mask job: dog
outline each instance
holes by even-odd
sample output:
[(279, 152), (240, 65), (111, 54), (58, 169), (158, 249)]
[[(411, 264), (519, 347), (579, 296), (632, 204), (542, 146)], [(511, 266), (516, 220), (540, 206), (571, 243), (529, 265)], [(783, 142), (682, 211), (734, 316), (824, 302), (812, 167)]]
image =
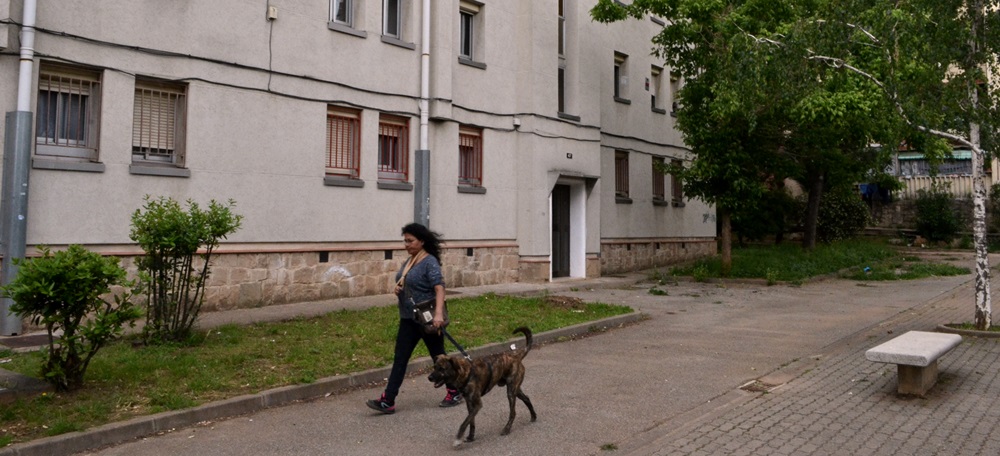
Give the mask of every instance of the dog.
[(465, 398), (468, 414), (459, 429), (454, 442), (455, 447), (461, 445), (463, 436), (467, 428), (469, 432), (466, 441), (471, 443), (475, 437), (475, 418), (482, 407), (482, 397), (492, 390), (494, 386), (506, 386), (509, 405), (509, 418), (500, 435), (509, 435), (515, 416), (515, 399), (520, 399), (527, 407), (530, 413), (532, 422), (536, 421), (537, 415), (530, 400), (521, 388), (525, 373), (525, 368), (522, 361), (532, 347), (532, 333), (528, 327), (519, 327), (512, 333), (522, 333), (526, 338), (526, 348), (519, 350), (495, 354), (482, 358), (471, 360), (457, 354), (452, 356), (440, 355), (436, 357), (433, 369), (428, 378), (436, 388), (446, 385), (461, 392)]

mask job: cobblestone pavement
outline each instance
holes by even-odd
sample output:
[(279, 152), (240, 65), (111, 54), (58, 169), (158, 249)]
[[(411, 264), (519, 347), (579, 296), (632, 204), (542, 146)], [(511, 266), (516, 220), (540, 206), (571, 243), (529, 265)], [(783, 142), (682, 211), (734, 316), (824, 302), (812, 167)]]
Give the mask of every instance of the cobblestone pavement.
[(896, 396), (896, 366), (866, 361), (863, 351), (909, 330), (933, 330), (939, 323), (968, 321), (973, 313), (972, 287), (966, 286), (953, 296), (912, 309), (844, 341), (838, 349), (793, 380), (768, 392), (756, 394), (705, 415), (700, 419), (624, 450), (633, 455), (996, 455), (1000, 453), (1000, 339), (965, 337), (961, 345), (940, 359), (938, 384), (923, 398)]

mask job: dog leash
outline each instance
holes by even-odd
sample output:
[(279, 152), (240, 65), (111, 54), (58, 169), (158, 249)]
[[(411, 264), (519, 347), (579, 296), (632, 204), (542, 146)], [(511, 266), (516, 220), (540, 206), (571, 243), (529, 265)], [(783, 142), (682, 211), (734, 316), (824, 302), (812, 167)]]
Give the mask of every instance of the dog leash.
[(471, 358), (464, 349), (450, 334), (446, 329), (442, 329), (442, 332), (451, 342), (467, 360), (471, 360)]

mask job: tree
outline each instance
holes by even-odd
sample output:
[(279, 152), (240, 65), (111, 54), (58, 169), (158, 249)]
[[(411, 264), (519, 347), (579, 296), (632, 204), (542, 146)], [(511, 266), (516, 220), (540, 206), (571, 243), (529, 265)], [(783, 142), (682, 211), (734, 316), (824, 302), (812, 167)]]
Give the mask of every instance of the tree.
[[(72, 245), (66, 250), (53, 253), (46, 247), (41, 247), (42, 257), (14, 261), (19, 265), (18, 274), (12, 282), (3, 288), (4, 295), (14, 300), (11, 310), (45, 327), (49, 345), (41, 371), (43, 377), (60, 391), (74, 390), (83, 386), (84, 375), (95, 354), (108, 343), (123, 334), (125, 324), (132, 326), (142, 311), (131, 302), (131, 283), (126, 280), (126, 271), (118, 265), (118, 258), (101, 256), (78, 245)], [(112, 287), (120, 290), (114, 294)]]
[[(212, 199), (206, 211), (189, 199), (186, 212), (176, 200), (167, 197), (153, 198), (146, 196), (144, 208), (133, 213), (130, 237), (145, 251), (145, 255), (137, 259), (141, 289), (145, 293), (147, 317), (143, 332), (146, 342), (179, 341), (188, 336), (199, 314), (204, 298), (204, 287), (210, 272), (211, 255), (219, 242), (240, 227), (242, 216), (231, 211), (236, 202), (230, 200), (226, 206)], [(200, 266), (195, 260), (200, 256)]]
[(677, 125), (694, 157), (689, 168), (680, 171), (686, 193), (716, 206), (721, 222), (723, 273), (731, 264), (730, 214), (754, 211), (767, 183), (793, 176), (805, 184), (809, 194), (804, 247), (814, 248), (821, 196), (826, 188), (850, 182), (870, 172), (875, 164), (870, 146), (874, 138), (887, 136), (887, 123), (873, 114), (880, 100), (868, 85), (860, 85), (831, 69), (803, 64), (801, 48), (784, 45), (772, 37), (783, 36), (804, 17), (811, 17), (821, 2), (780, 0), (636, 0), (627, 6), (611, 0), (600, 0), (591, 14), (598, 21), (610, 22), (652, 14), (666, 20), (663, 30), (653, 39), (654, 53), (685, 79)]
[(973, 150), (973, 225), (976, 262), (975, 308), (974, 325), (983, 331), (991, 326), (990, 270), (987, 249), (985, 208), (986, 192), (982, 168), (989, 149), (995, 146), (1000, 119), (1000, 92), (996, 79), (1000, 73), (1000, 0), (912, 0), (905, 2), (886, 0), (831, 0), (810, 17), (803, 18), (788, 35), (771, 37), (776, 42), (799, 49), (806, 61), (837, 70), (862, 84), (876, 88), (879, 95), (891, 108), (882, 114), (892, 118), (900, 127), (901, 136), (912, 142), (924, 142), (930, 151), (948, 149), (953, 143)]

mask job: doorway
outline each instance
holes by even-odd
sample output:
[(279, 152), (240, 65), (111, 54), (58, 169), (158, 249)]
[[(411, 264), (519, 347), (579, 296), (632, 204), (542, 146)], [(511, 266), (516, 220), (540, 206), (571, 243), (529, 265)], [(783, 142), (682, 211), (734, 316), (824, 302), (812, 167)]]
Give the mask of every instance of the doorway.
[(570, 206), (571, 187), (567, 185), (555, 185), (552, 194), (552, 254), (551, 273), (553, 278), (570, 276), (571, 229)]

